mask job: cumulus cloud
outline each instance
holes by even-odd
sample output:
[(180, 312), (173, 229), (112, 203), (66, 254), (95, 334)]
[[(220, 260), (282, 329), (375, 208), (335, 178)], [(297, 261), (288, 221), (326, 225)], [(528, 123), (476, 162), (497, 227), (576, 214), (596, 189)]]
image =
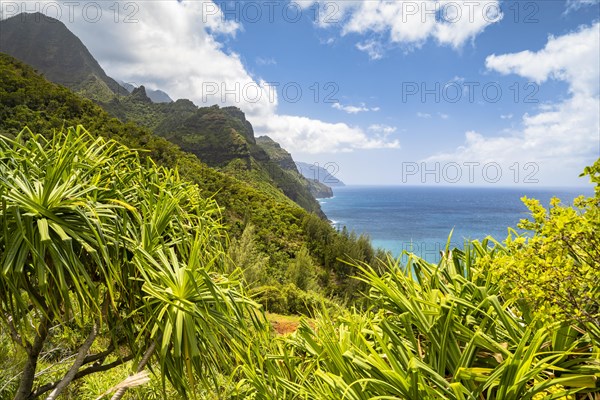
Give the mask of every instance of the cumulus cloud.
[(349, 126), (343, 123), (328, 123), (303, 117), (281, 115), (277, 115), (265, 121), (267, 131), (271, 132), (269, 136), (273, 135), (285, 149), (293, 148), (306, 153), (320, 153), (331, 152), (333, 148), (341, 152), (350, 152), (358, 148), (363, 149), (400, 148), (399, 140), (387, 140), (386, 135), (381, 136), (369, 137), (365, 132), (358, 128)]
[[(184, 1), (149, 1), (130, 3), (96, 2), (88, 1), (71, 3), (71, 10), (65, 5), (58, 16), (53, 7), (44, 7), (45, 4), (61, 4), (50, 1), (27, 1), (18, 4), (25, 10), (50, 10), (49, 16), (57, 17), (78, 36), (110, 76), (126, 82), (164, 90), (173, 98), (188, 98), (198, 105), (233, 105), (241, 108), (253, 124), (257, 135), (268, 135), (284, 144), (290, 151), (333, 152), (398, 146), (397, 142), (383, 140), (379, 137), (370, 137), (367, 131), (341, 123), (330, 123), (305, 117), (279, 114), (277, 90), (263, 79), (251, 75), (246, 69), (239, 55), (227, 49), (219, 38), (233, 37), (243, 28), (238, 22), (226, 19), (218, 5), (211, 1)], [(101, 17), (94, 21), (85, 18), (84, 7), (99, 9)], [(115, 4), (122, 8), (115, 11)]]
[[(507, 169), (516, 162), (533, 162), (540, 168), (539, 177), (551, 182), (559, 176), (573, 180), (583, 168), (591, 163), (600, 156), (600, 100), (599, 95), (600, 85), (599, 78), (600, 62), (598, 58), (600, 51), (600, 24), (596, 23), (560, 37), (550, 36), (544, 48), (536, 52), (528, 51), (510, 54), (488, 56), (486, 63), (487, 69), (504, 74), (516, 74), (539, 83), (552, 79), (567, 82), (569, 89), (570, 97), (564, 101), (544, 105), (534, 114), (525, 114), (521, 121), (522, 128), (507, 135), (489, 137), (477, 132), (466, 132), (464, 144), (452, 152), (432, 156), (427, 161), (466, 161), (481, 162), (492, 161), (500, 163)], [(500, 117), (509, 119), (512, 115)]]
[(371, 38), (357, 43), (357, 48), (367, 53), (371, 59), (381, 59), (384, 53), (384, 42), (403, 45), (408, 48), (417, 48), (423, 45), (427, 40), (432, 39), (443, 45), (459, 48), (483, 32), (488, 26), (501, 20), (502, 16), (499, 1), (491, 0), (479, 2), (457, 0), (425, 0), (417, 2), (410, 0), (389, 1), (385, 0), (355, 1), (314, 0), (300, 3), (305, 7), (320, 6), (324, 17), (318, 20), (318, 25), (322, 28), (338, 27), (341, 34), (378, 35), (377, 39)]
[(419, 118), (425, 119), (429, 119), (433, 116), (429, 113), (417, 112), (416, 116)]
[(486, 67), (502, 74), (516, 74), (534, 81), (539, 84), (551, 79), (568, 82), (570, 91), (574, 94), (580, 94), (590, 96), (598, 95), (600, 74), (600, 64), (598, 60), (598, 41), (600, 25), (596, 24), (590, 27), (558, 37), (550, 36), (544, 49), (534, 52), (528, 50), (517, 53), (500, 55), (492, 55), (486, 58)]

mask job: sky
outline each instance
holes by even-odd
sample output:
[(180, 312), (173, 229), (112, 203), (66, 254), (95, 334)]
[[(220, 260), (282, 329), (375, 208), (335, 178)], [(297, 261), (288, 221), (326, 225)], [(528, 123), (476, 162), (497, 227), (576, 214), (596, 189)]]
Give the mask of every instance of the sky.
[(319, 164), (348, 184), (397, 185), (405, 184), (507, 186), (521, 185), (551, 187), (590, 185), (579, 173), (600, 157), (600, 0), (484, 1), (421, 0), (417, 1), (348, 0), (330, 1), (211, 1), (205, 0), (15, 2), (1, 1), (2, 19), (23, 11), (39, 11), (62, 21), (81, 39), (111, 78), (166, 91), (173, 98), (188, 98), (198, 105), (235, 105), (243, 110), (258, 136), (267, 135), (277, 141), (299, 161)]

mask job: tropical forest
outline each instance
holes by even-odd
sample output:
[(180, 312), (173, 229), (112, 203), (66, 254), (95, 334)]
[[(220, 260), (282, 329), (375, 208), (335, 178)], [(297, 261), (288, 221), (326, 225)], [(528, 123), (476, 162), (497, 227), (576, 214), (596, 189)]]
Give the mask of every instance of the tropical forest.
[(365, 400), (406, 399), (495, 400), (600, 400), (600, 157), (577, 172), (589, 191), (571, 201), (554, 197), (548, 204), (526, 195), (520, 199), (527, 213), (501, 237), (456, 238), (448, 226), (447, 241), (435, 262), (407, 250), (399, 255), (375, 245), (367, 234), (330, 223), (317, 198), (332, 197), (337, 189), (303, 175), (289, 152), (269, 136), (255, 137), (255, 128), (238, 106), (198, 105), (189, 100), (154, 102), (144, 86), (129, 89), (107, 75), (80, 40), (58, 21), (29, 14), (0, 20), (0, 384), (0, 400), (59, 399), (164, 399)]

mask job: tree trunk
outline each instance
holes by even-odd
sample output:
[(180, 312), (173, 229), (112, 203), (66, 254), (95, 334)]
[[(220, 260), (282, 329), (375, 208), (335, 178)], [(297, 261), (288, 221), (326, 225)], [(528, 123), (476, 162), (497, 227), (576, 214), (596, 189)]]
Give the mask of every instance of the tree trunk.
[[(136, 372), (138, 373), (143, 370), (150, 359), (156, 347), (156, 340), (153, 340), (150, 346), (145, 353), (143, 357), (138, 365)], [(119, 389), (118, 389), (111, 399), (112, 400), (120, 400), (128, 389), (128, 387), (124, 387)]]
[(93, 326), (91, 331), (88, 337), (84, 343), (80, 348), (77, 356), (75, 361), (70, 369), (64, 377), (47, 398), (46, 400), (55, 400), (66, 387), (72, 382), (80, 368), (84, 362), (88, 352), (96, 337), (98, 333), (98, 322), (96, 321)]
[(38, 327), (36, 336), (32, 344), (26, 344), (27, 360), (23, 370), (18, 389), (13, 400), (25, 400), (29, 399), (32, 392), (39, 354), (40, 354), (47, 336), (50, 323), (48, 316), (44, 316)]

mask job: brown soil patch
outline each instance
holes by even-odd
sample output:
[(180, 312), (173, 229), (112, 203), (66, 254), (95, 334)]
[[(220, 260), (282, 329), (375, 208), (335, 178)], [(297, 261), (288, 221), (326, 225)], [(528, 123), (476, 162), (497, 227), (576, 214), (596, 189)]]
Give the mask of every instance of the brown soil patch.
[(283, 335), (295, 332), (298, 327), (299, 323), (298, 321), (291, 321), (285, 320), (281, 321), (274, 320), (270, 321), (273, 328), (279, 335)]

